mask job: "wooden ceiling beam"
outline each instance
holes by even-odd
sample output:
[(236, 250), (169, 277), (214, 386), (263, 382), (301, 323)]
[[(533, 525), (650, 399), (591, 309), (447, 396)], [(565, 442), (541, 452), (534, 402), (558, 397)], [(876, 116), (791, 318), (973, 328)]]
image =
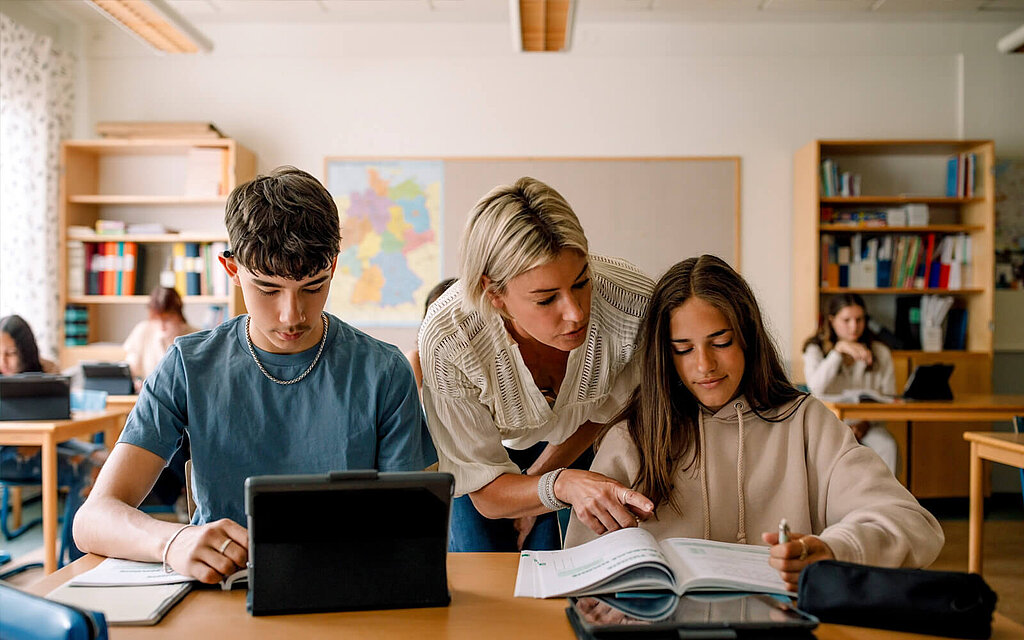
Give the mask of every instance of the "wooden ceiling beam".
[(573, 0), (517, 0), (522, 51), (535, 52), (555, 52), (567, 50), (571, 39)]

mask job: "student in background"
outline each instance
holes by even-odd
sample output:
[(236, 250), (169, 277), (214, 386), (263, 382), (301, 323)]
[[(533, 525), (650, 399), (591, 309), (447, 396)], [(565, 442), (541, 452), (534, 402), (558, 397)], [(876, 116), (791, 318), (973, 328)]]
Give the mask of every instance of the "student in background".
[(632, 358), (635, 335), (653, 283), (635, 267), (623, 261), (590, 255), (584, 231), (568, 203), (552, 188), (532, 178), (521, 178), (512, 185), (496, 187), (475, 205), (462, 236), (459, 281), (434, 304), (419, 333), (423, 382), (422, 397), (439, 457), (439, 470), (452, 473), (456, 480), (450, 547), (451, 551), (506, 551), (562, 548), (555, 510), (572, 505), (592, 526), (617, 522), (633, 525), (637, 515), (645, 517), (652, 505), (639, 493), (626, 491), (620, 483), (587, 471), (590, 446), (612, 416), (619, 412), (638, 378)]
[[(772, 547), (770, 563), (794, 592), (803, 566), (825, 559), (894, 567), (925, 567), (937, 557), (945, 539), (938, 523), (897, 480), (874, 453), (858, 445), (852, 433), (819, 400), (800, 392), (789, 383), (754, 296), (744, 279), (718, 257), (707, 255), (677, 263), (658, 281), (641, 331), (638, 357), (642, 379), (621, 417), (625, 420), (611, 429), (600, 444), (591, 470), (615, 479), (652, 499), (657, 516), (638, 524), (659, 539), (679, 536), (753, 545), (756, 536)], [(579, 545), (596, 535), (573, 515), (566, 546)], [(778, 522), (785, 517), (793, 530), (790, 542), (778, 543)]]
[(157, 287), (150, 294), (148, 305), (149, 318), (137, 324), (132, 330), (124, 344), (128, 364), (135, 379), (136, 392), (141, 388), (142, 380), (155, 370), (157, 365), (176, 337), (196, 332), (198, 329), (188, 324), (183, 314), (183, 305), (181, 297), (174, 288)]
[[(458, 280), (455, 278), (447, 278), (435, 285), (428, 293), (425, 303), (423, 317), (425, 318), (430, 306)], [(405, 354), (412, 368), (417, 385), (417, 388), (421, 388), (423, 379), (420, 361), (420, 353), (418, 343), (416, 347)]]
[[(30, 326), (18, 314), (0, 318), (0, 375), (10, 375), (35, 372), (58, 373), (56, 363), (40, 358), (37, 344)], [(75, 514), (93, 483), (96, 474), (105, 457), (102, 447), (77, 440), (70, 440), (57, 445), (58, 485), (69, 487), (68, 500), (72, 501), (70, 513)], [(41, 448), (37, 446), (0, 446), (0, 481), (32, 483), (41, 483)], [(62, 548), (68, 551), (70, 561), (82, 555), (69, 537), (63, 541)]]
[[(866, 389), (888, 395), (895, 394), (895, 380), (892, 354), (888, 347), (876, 338), (867, 325), (866, 307), (862, 298), (856, 294), (848, 293), (834, 296), (829, 299), (824, 320), (818, 333), (805, 341), (803, 353), (805, 379), (810, 390), (816, 396), (836, 394), (851, 390)], [(867, 421), (852, 421), (849, 425), (859, 442), (874, 450), (894, 474), (897, 466), (897, 446), (895, 440), (882, 424), (873, 424)]]
[(59, 369), (56, 363), (40, 357), (37, 344), (31, 328), (25, 320), (17, 315), (11, 315), (0, 318), (0, 375), (9, 375), (27, 372), (59, 373)]
[[(75, 539), (83, 549), (106, 556), (161, 562), (182, 574), (213, 584), (247, 563), (248, 555), (243, 482), (252, 475), (315, 473), (352, 469), (391, 471), (422, 470), (436, 461), (410, 368), (401, 351), (361, 332), (323, 311), (340, 249), (339, 213), (331, 195), (311, 174), (286, 166), (235, 188), (227, 200), (225, 220), (232, 248), (219, 258), (231, 281), (241, 289), (248, 315), (232, 318), (217, 327), (178, 338), (144, 385), (119, 441), (74, 524)], [(183, 526), (154, 519), (137, 509), (187, 429), (191, 446), (193, 487), (197, 508), (191, 525)], [(352, 513), (351, 527), (373, 527)]]

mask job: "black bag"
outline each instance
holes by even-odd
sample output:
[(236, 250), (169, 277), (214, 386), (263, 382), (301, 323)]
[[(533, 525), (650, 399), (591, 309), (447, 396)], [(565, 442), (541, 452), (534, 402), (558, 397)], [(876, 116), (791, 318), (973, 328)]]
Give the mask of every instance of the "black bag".
[(812, 563), (802, 571), (799, 582), (798, 605), (800, 609), (818, 617), (821, 622), (904, 631), (958, 638), (990, 638), (992, 617), (997, 597), (980, 575), (956, 572), (882, 568), (828, 560)]

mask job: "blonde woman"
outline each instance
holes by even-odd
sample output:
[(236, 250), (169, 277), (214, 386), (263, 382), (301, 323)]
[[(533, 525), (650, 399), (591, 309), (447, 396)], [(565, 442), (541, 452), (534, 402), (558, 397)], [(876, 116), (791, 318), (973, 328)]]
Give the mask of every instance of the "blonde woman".
[(423, 376), (423, 400), (442, 471), (453, 473), (456, 480), (451, 542), (452, 551), (505, 551), (560, 548), (561, 540), (554, 511), (571, 506), (581, 521), (598, 533), (634, 525), (654, 507), (646, 497), (607, 477), (587, 471), (590, 447), (607, 422), (622, 408), (639, 379), (632, 358), (637, 330), (654, 283), (628, 262), (589, 255), (587, 239), (573, 210), (554, 189), (532, 178), (522, 178), (511, 185), (497, 187), (478, 202), (471, 213), (461, 241), (460, 280), (429, 308), (418, 339)]

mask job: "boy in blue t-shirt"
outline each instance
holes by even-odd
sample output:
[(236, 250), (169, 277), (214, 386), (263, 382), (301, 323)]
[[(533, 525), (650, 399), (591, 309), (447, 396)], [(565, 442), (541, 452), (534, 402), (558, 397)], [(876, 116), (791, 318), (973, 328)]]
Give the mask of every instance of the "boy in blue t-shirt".
[[(166, 567), (212, 584), (247, 564), (248, 544), (243, 502), (245, 478), (251, 475), (317, 473), (348, 469), (421, 470), (436, 462), (436, 454), (427, 431), (412, 372), (402, 353), (394, 346), (375, 340), (323, 311), (340, 248), (339, 216), (333, 198), (313, 176), (292, 167), (283, 167), (236, 188), (228, 198), (225, 217), (231, 249), (219, 258), (233, 283), (241, 288), (248, 314), (231, 319), (216, 328), (178, 338), (143, 387), (135, 406), (91, 493), (74, 522), (74, 538), (80, 549), (111, 557), (164, 562)], [(198, 508), (190, 526), (153, 519), (137, 509), (187, 431), (191, 445), (193, 488)]]

